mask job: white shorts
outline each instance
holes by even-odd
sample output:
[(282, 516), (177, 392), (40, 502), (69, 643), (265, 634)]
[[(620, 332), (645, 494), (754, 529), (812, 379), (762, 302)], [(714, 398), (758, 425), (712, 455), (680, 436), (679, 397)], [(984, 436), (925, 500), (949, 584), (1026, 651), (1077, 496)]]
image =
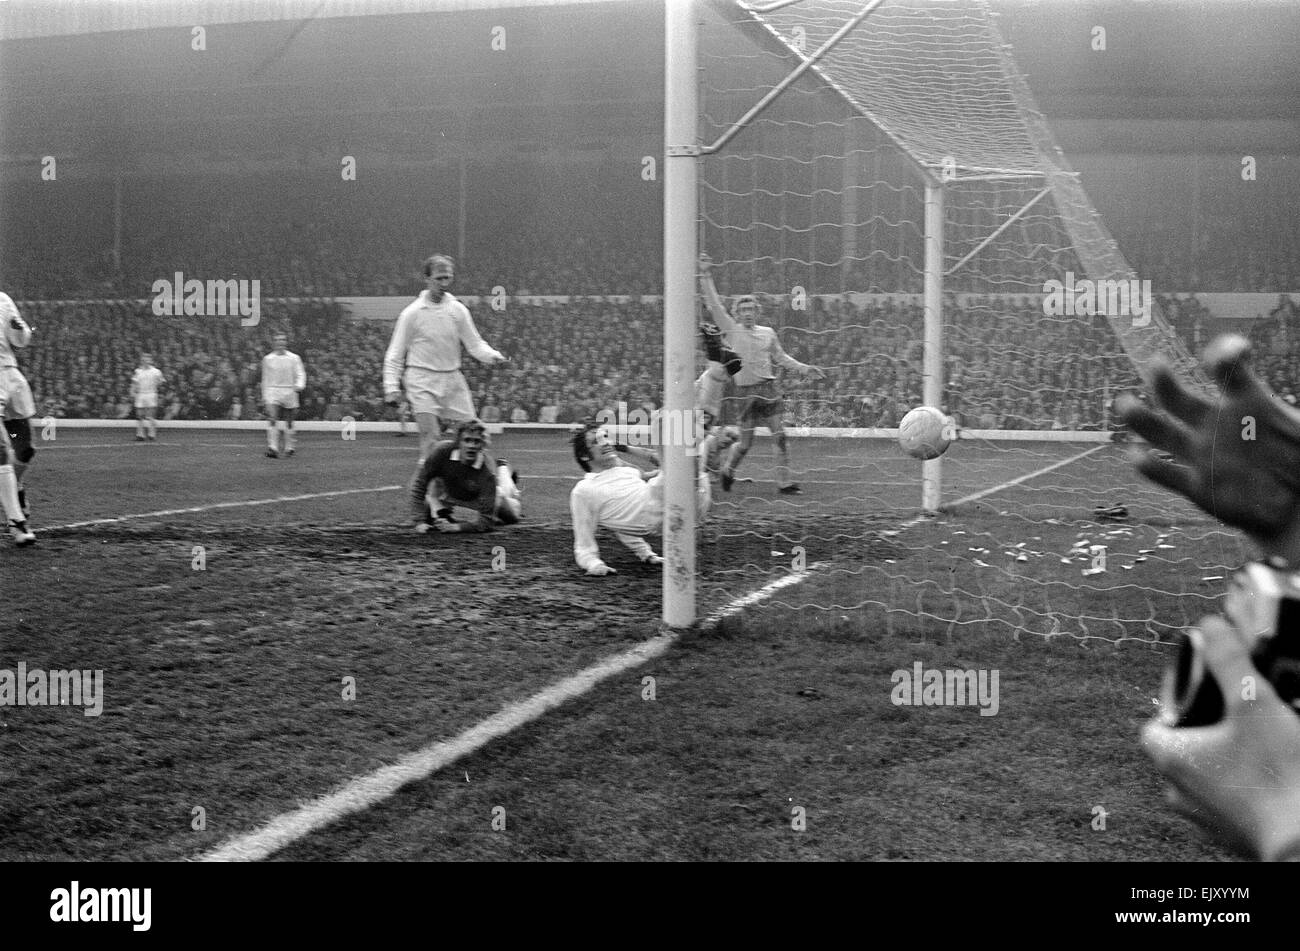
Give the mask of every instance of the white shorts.
[(460, 371), (431, 371), (409, 366), (405, 371), (403, 378), (406, 395), (415, 414), (434, 414), (444, 421), (463, 421), (476, 418), (476, 413), (466, 380)]
[(21, 372), (15, 367), (0, 368), (0, 407), (3, 411), (0, 415), (8, 419), (26, 419), (36, 415), (33, 398), (27, 381)]
[(137, 397), (134, 405), (136, 410), (151, 409), (156, 410), (158, 406), (158, 399), (156, 395), (152, 397), (146, 396)]
[(274, 387), (263, 391), (264, 401), (268, 409), (273, 405), (277, 405), (286, 409), (299, 409), (299, 398), (298, 393), (293, 387)]

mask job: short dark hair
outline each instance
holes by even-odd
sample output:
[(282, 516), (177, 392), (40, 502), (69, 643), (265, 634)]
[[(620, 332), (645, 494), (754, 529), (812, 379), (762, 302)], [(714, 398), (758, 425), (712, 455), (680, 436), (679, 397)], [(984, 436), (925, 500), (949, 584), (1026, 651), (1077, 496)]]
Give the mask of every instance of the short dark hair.
[(586, 441), (587, 433), (591, 431), (591, 427), (585, 427), (572, 434), (571, 445), (575, 460), (585, 472), (591, 472), (589, 461), (591, 457), (591, 453)]

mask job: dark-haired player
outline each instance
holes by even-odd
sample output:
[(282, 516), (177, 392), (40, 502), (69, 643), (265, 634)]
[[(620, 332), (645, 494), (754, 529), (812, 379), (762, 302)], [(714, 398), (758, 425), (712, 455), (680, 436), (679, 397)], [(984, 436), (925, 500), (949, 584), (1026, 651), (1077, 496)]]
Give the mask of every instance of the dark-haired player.
[[(475, 419), (463, 423), (457, 428), (456, 439), (438, 443), (420, 466), (410, 486), (409, 498), (416, 531), (422, 533), (434, 530), (445, 533), (492, 531), (498, 524), (508, 525), (517, 523), (521, 516), (520, 492), (516, 477), (504, 459), (493, 459), (487, 452), (488, 439), (485, 425)], [(459, 522), (453, 516), (454, 504), (476, 509), (477, 517), (473, 522)], [(431, 496), (435, 500), (436, 512), (429, 506)]]
[[(623, 460), (605, 428), (587, 427), (573, 435), (571, 443), (575, 459), (587, 474), (570, 492), (570, 507), (573, 524), (575, 561), (588, 575), (601, 576), (617, 573), (601, 559), (595, 533), (599, 527), (608, 529), (646, 565), (660, 565), (664, 559), (655, 553), (643, 536), (660, 531), (663, 517), (663, 474), (657, 471), (647, 472)], [(697, 510), (701, 520), (707, 514), (711, 500), (710, 482), (701, 464), (697, 472)]]
[(447, 255), (435, 254), (425, 261), (423, 270), (428, 286), (398, 317), (383, 364), (383, 382), (386, 404), (395, 407), (401, 403), (403, 388), (411, 406), (419, 429), (421, 461), (426, 457), (439, 437), (441, 426), (475, 419), (477, 415), (468, 386), (461, 371), (461, 345), (480, 362), (490, 365), (506, 361), (506, 357), (486, 343), (481, 337), (467, 308), (448, 291), (454, 277), (454, 262)]
[(8, 528), (16, 544), (21, 547), (33, 544), (36, 539), (28, 527), (25, 492), (20, 486), (23, 475), (35, 453), (31, 438), (30, 418), (36, 413), (28, 382), (18, 368), (13, 349), (27, 347), (33, 332), (21, 317), (15, 304), (7, 294), (0, 293), (0, 416), (4, 421), (4, 431), (0, 436), (0, 507), (4, 512)]

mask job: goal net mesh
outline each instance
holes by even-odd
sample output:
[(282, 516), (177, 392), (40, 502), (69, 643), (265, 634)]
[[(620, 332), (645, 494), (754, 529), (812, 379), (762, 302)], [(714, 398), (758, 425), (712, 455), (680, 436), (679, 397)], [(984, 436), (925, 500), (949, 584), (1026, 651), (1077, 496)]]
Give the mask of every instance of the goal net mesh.
[[(701, 163), (698, 229), (721, 295), (755, 294), (787, 353), (826, 370), (822, 381), (785, 373), (780, 381), (792, 468), (804, 491), (799, 497), (776, 493), (772, 441), (761, 428), (730, 493), (719, 492), (711, 544), (745, 546), (755, 557), (734, 575), (735, 594), (812, 566), (806, 582), (782, 588), (770, 602), (821, 624), (851, 608), (875, 613), (886, 623), (928, 630), (966, 625), (1082, 637), (1155, 639), (1196, 619), (1223, 588), (1220, 579), (1242, 554), (1237, 538), (1182, 501), (1140, 480), (1125, 457), (1110, 407), (1117, 393), (1140, 384), (1140, 369), (1158, 354), (1203, 387), (1199, 370), (1127, 263), (1056, 143), (987, 8), (970, 0), (881, 3), (853, 26), (863, 2), (808, 0), (766, 14), (718, 0), (707, 5), (701, 36), (700, 140), (706, 147), (724, 137), (759, 101), (801, 65), (806, 70)], [(923, 403), (926, 182), (941, 186), (943, 205), (943, 404), (961, 434), (943, 460), (943, 514), (918, 521), (922, 464), (903, 455), (890, 435), (905, 411)], [(724, 422), (739, 424), (739, 399), (724, 405)]]

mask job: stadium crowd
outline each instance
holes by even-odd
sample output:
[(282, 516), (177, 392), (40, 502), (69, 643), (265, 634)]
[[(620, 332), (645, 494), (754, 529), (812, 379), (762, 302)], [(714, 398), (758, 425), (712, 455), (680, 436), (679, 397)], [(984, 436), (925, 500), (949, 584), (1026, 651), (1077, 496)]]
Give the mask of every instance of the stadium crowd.
[[(387, 320), (350, 320), (339, 302), (264, 300), (260, 325), (244, 329), (237, 318), (157, 317), (146, 302), (29, 302), (23, 310), (38, 332), (23, 359), (42, 416), (123, 419), (131, 415), (128, 381), (142, 351), (150, 353), (165, 376), (160, 419), (260, 419), (259, 359), (271, 349), (271, 334), (283, 328), (308, 369), (300, 419), (394, 419), (382, 401), (381, 364), (392, 326)], [(662, 380), (659, 303), (591, 297), (539, 303), (508, 300), (502, 312), (480, 305), (473, 315), (483, 336), (512, 358), (508, 364), (489, 368), (467, 359), (463, 366), (481, 416), (489, 422), (576, 422), (602, 409), (657, 407)], [(1136, 381), (1102, 322), (1046, 318), (1034, 299), (967, 299), (964, 308), (950, 300), (951, 332), (946, 343), (947, 409), (969, 428), (1095, 429), (1104, 425), (1108, 397)], [(827, 371), (825, 381), (786, 380), (786, 421), (795, 426), (893, 427), (904, 412), (921, 402), (922, 309), (914, 302), (853, 303), (815, 299), (809, 311), (794, 311), (768, 300), (761, 321), (775, 326), (788, 352)]]

